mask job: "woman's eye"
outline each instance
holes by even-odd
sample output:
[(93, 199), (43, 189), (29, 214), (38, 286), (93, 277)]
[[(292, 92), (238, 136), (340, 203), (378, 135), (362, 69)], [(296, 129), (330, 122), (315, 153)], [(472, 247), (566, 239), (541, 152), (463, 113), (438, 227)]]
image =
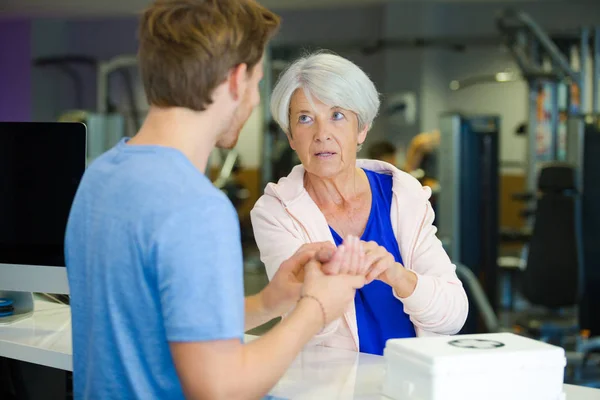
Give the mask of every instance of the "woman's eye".
[(335, 120), (339, 120), (344, 118), (344, 114), (340, 112), (334, 112), (333, 115), (333, 119)]
[(303, 124), (305, 123), (309, 123), (311, 120), (311, 118), (309, 116), (305, 115), (300, 115), (298, 119), (299, 122)]

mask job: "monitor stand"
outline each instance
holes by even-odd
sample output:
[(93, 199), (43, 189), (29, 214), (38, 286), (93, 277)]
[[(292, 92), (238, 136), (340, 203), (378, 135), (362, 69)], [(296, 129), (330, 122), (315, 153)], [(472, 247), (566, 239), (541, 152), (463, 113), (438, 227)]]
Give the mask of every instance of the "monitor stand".
[(18, 321), (31, 317), (34, 311), (34, 306), (33, 295), (31, 292), (11, 291), (0, 290), (0, 298), (6, 298), (13, 301), (14, 313), (13, 315), (5, 317), (0, 317), (0, 325), (11, 324)]

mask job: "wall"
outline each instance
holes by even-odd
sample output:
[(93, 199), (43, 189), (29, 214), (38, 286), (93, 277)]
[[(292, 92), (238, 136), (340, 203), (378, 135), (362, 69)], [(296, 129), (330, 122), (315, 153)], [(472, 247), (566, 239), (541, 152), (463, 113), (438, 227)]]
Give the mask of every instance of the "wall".
[[(76, 108), (75, 95), (75, 88), (71, 79), (55, 67), (33, 67), (31, 80), (32, 98), (32, 118), (36, 121), (56, 121), (65, 110)], [(69, 35), (67, 22), (61, 19), (37, 19), (32, 22), (31, 53), (32, 61), (41, 57), (69, 54), (68, 41)]]
[[(80, 19), (69, 21), (68, 26), (69, 35), (67, 44), (69, 52), (91, 57), (100, 62), (107, 61), (122, 55), (135, 55), (137, 51), (137, 17), (120, 17), (109, 19)], [(98, 105), (96, 95), (96, 76), (94, 71), (88, 68), (80, 68), (79, 72), (87, 83), (84, 101), (84, 108), (89, 109), (96, 109)], [(123, 111), (130, 109), (129, 105), (124, 101), (122, 76), (118, 74), (112, 74), (109, 84), (110, 101)], [(142, 110), (148, 109), (139, 79), (135, 68), (127, 69), (134, 79), (135, 85), (136, 100)]]
[(24, 19), (16, 20), (0, 20), (0, 121), (29, 121), (31, 117), (31, 66), (30, 62), (31, 56), (31, 21)]
[[(420, 130), (430, 130), (437, 126), (440, 112), (453, 110), (472, 113), (496, 113), (502, 118), (501, 154), (503, 174), (522, 174), (526, 155), (526, 139), (516, 136), (514, 132), (517, 125), (528, 119), (527, 86), (524, 82), (505, 84), (483, 85), (456, 92), (449, 91), (449, 84), (451, 80), (504, 71), (508, 69), (519, 71), (511, 56), (499, 46), (477, 45), (477, 41), (490, 43), (497, 34), (494, 20), (499, 10), (506, 8), (506, 3), (490, 2), (484, 4), (469, 3), (457, 4), (424, 4), (407, 6), (399, 3), (388, 5), (386, 14), (388, 18), (386, 34), (388, 38), (419, 36), (423, 38), (445, 38), (449, 41), (472, 43), (464, 53), (450, 51), (440, 47), (426, 48), (414, 50), (413, 67), (420, 78)], [(600, 2), (554, 2), (520, 3), (516, 6), (527, 13), (545, 30), (552, 32), (577, 32), (577, 28), (585, 24), (600, 23)], [(387, 71), (389, 85), (408, 85), (408, 78)], [(397, 56), (390, 64), (402, 61)], [(413, 79), (414, 73), (407, 76)]]
[[(382, 112), (368, 138), (370, 142), (382, 139), (390, 140), (401, 146), (406, 144), (416, 133), (436, 127), (439, 114), (452, 108), (480, 112), (497, 112), (503, 117), (502, 158), (506, 163), (524, 158), (524, 143), (514, 136), (513, 127), (525, 118), (523, 87), (517, 84), (494, 87), (474, 88), (464, 92), (452, 93), (447, 89), (450, 80), (484, 71), (493, 71), (515, 66), (510, 57), (494, 48), (469, 48), (466, 53), (455, 53), (439, 48), (422, 48), (407, 46), (388, 47), (372, 54), (361, 51), (362, 46), (375, 44), (378, 39), (443, 38), (489, 38), (497, 35), (494, 20), (497, 11), (505, 7), (506, 3), (490, 1), (483, 3), (449, 3), (401, 2), (357, 8), (345, 8), (293, 11), (287, 10), (281, 12), (283, 24), (280, 32), (274, 41), (274, 45), (302, 49), (318, 47), (328, 48), (354, 61), (373, 79), (381, 93), (384, 106), (388, 96), (399, 91), (410, 91), (416, 93), (418, 104), (418, 123), (412, 126), (397, 127), (390, 125)], [(35, 54), (64, 52), (84, 54), (104, 60), (124, 53), (131, 54), (136, 51), (137, 18), (125, 17), (106, 19), (78, 19), (67, 21), (35, 21), (36, 43), (44, 43), (34, 47)], [(519, 2), (518, 7), (529, 13), (546, 29), (553, 31), (571, 28), (595, 21), (600, 13), (600, 2)], [(42, 83), (36, 71), (34, 75), (34, 117), (39, 118), (55, 118), (59, 107), (71, 106), (69, 102), (72, 98), (70, 84), (55, 73), (45, 72), (45, 79)], [(249, 141), (242, 151), (245, 159), (254, 160), (260, 155), (260, 141)], [(95, 108), (95, 85), (90, 85), (84, 97), (84, 108)], [(94, 82), (94, 76), (89, 71), (83, 73), (87, 81)], [(141, 104), (145, 103), (141, 89), (138, 85), (137, 94)]]
[(346, 8), (340, 7), (327, 9), (309, 10), (283, 10), (278, 12), (282, 19), (282, 23), (280, 31), (273, 41), (273, 45), (315, 45), (327, 47), (357, 43), (364, 43), (379, 38), (385, 26), (385, 18), (384, 9), (379, 6)]
[[(519, 70), (510, 55), (498, 49), (471, 49), (464, 54), (447, 52), (437, 55), (444, 58), (444, 69), (437, 77), (444, 76), (435, 85), (445, 98), (445, 111), (454, 111), (470, 114), (494, 114), (501, 116), (501, 140), (500, 157), (506, 169), (514, 171), (516, 166), (525, 160), (526, 154), (526, 141), (524, 137), (514, 135), (518, 125), (528, 120), (528, 85), (523, 81), (498, 84), (491, 83), (472, 86), (456, 91), (449, 91), (449, 82), (456, 79), (461, 79), (483, 75), (489, 75), (508, 70)], [(429, 120), (425, 121), (429, 126), (433, 126), (434, 117), (430, 116)]]

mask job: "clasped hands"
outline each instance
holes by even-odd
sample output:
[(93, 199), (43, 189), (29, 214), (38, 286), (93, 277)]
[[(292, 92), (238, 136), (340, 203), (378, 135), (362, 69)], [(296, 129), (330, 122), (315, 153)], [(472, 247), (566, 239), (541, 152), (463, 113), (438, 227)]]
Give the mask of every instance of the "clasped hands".
[[(364, 277), (364, 284), (369, 284), (375, 280), (379, 280), (389, 285), (400, 298), (405, 298), (411, 295), (416, 287), (417, 277), (413, 272), (406, 269), (383, 247), (374, 242), (364, 242), (355, 237), (350, 236), (338, 247), (329, 242), (322, 242), (305, 244), (298, 249), (294, 255), (282, 263), (279, 269), (262, 293), (263, 306), (271, 312), (281, 315), (289, 311), (302, 295), (305, 284), (305, 277), (307, 272), (311, 272), (311, 284), (320, 274), (324, 279), (328, 276), (357, 276)], [(334, 291), (329, 295), (335, 295), (334, 287), (330, 287)]]
[(375, 280), (379, 280), (393, 287), (397, 286), (402, 281), (403, 275), (409, 272), (401, 264), (396, 262), (394, 256), (387, 251), (385, 247), (378, 245), (375, 241), (365, 242), (354, 236), (348, 236), (344, 242), (337, 248), (329, 242), (312, 243), (303, 245), (297, 252), (314, 252), (315, 259), (320, 262), (322, 271), (328, 275), (346, 274), (351, 275), (360, 275), (365, 277), (365, 284), (369, 284)]

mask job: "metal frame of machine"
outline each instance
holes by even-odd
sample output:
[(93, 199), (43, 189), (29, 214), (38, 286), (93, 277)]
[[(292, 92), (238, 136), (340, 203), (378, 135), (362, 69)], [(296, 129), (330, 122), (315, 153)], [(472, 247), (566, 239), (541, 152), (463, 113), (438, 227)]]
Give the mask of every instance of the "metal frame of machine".
[[(436, 222), (441, 240), (453, 261), (468, 266), (481, 281), (484, 291), (488, 295), (493, 311), (497, 310), (497, 284), (498, 272), (497, 265), (499, 238), (499, 155), (500, 121), (497, 116), (468, 116), (457, 114), (443, 115), (440, 121), (441, 140), (438, 152), (439, 161), (438, 173), (441, 190), (438, 196), (438, 218)], [(464, 329), (464, 333), (473, 333), (479, 329), (475, 312), (470, 314)]]

